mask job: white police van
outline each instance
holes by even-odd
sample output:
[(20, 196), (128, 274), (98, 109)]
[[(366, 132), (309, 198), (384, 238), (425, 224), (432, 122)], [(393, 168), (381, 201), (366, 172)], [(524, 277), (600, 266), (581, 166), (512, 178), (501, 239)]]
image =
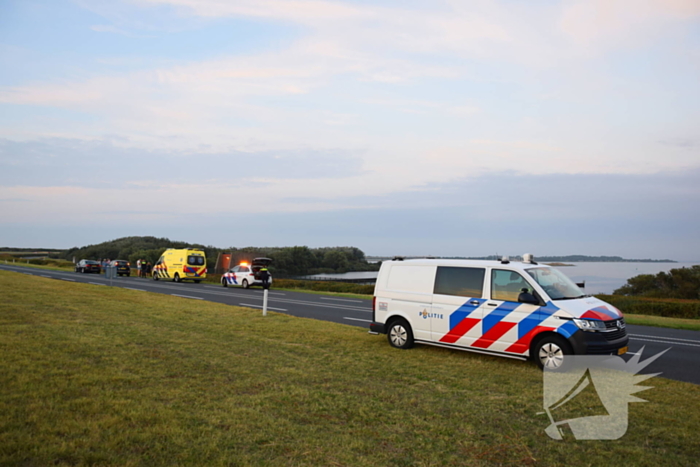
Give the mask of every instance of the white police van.
[(411, 348), (415, 342), (520, 359), (533, 359), (540, 367), (559, 368), (567, 354), (621, 355), (627, 351), (628, 339), (622, 314), (617, 308), (594, 297), (585, 295), (568, 277), (553, 267), (537, 264), (531, 255), (524, 255), (522, 262), (461, 260), (426, 259), (385, 261), (381, 266), (375, 288), (373, 304), (373, 319), (369, 332), (387, 334), (390, 345), (403, 349)]

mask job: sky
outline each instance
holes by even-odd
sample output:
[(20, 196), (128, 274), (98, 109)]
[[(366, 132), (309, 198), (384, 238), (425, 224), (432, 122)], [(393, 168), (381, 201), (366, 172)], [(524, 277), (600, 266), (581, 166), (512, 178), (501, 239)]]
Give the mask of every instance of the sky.
[(0, 246), (70, 248), (133, 235), (149, 235), (221, 247), (270, 246), (357, 246), (369, 255), (471, 256), (532, 253), (536, 256), (578, 254), (700, 261), (700, 1), (692, 0), (481, 1), (357, 0), (0, 0)]

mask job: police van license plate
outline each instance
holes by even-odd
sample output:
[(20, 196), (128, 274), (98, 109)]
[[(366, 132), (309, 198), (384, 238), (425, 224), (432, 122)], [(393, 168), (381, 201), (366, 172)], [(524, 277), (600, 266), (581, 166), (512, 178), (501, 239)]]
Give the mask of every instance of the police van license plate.
[(628, 352), (628, 347), (626, 346), (621, 348), (619, 348), (617, 353), (618, 355), (622, 355)]

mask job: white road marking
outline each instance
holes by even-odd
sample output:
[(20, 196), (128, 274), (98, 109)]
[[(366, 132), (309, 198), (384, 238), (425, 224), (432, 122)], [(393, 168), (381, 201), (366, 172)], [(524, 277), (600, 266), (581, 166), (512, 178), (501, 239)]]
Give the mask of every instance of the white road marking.
[(373, 322), (371, 320), (359, 319), (357, 318), (345, 317), (342, 319), (357, 321), (365, 322), (369, 323)]
[(642, 337), (647, 338), (660, 339), (674, 341), (691, 342), (700, 344), (700, 340), (683, 339), (671, 337), (656, 336), (642, 335), (632, 334), (628, 334), (629, 336), (634, 337)]
[(75, 280), (73, 279), (64, 278), (60, 278), (61, 280), (75, 282)]
[[(207, 288), (221, 290), (227, 289), (223, 286), (219, 287), (213, 286), (209, 286), (205, 285), (204, 288)], [(267, 292), (271, 295), (281, 295), (283, 296), (287, 294), (280, 292), (275, 292), (269, 291), (271, 292)], [(237, 289), (244, 290), (241, 286), (230, 285), (229, 288), (235, 290)], [(262, 294), (262, 290), (250, 290), (247, 292), (257, 293)]]
[[(257, 308), (264, 308), (260, 305), (248, 304), (244, 303), (240, 303), (237, 305), (242, 306)], [(270, 307), (268, 305), (267, 309), (269, 310), (282, 311), (289, 311), (286, 309)]]
[(192, 299), (201, 300), (205, 300), (201, 297), (196, 297), (184, 295), (174, 294), (170, 294), (170, 295), (179, 297)]
[(348, 302), (359, 303), (365, 303), (364, 301), (360, 300), (352, 300), (346, 299), (334, 298), (320, 297), (321, 300), (332, 300)]
[(700, 347), (700, 344), (693, 344), (682, 342), (675, 342), (663, 340), (650, 339), (642, 338), (635, 338), (632, 340), (636, 341), (640, 341), (651, 342), (667, 344), (674, 345), (680, 345), (689, 346)]
[(105, 286), (105, 284), (97, 283), (93, 282), (89, 282), (89, 284), (103, 286)]

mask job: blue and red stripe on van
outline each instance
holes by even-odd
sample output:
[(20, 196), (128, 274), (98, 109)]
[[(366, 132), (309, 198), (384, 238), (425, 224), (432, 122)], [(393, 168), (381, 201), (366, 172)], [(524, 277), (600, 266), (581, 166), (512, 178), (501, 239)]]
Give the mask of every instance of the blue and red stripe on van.
[(202, 268), (198, 270), (185, 265), (183, 268), (183, 271), (188, 274), (192, 274), (196, 277), (201, 277), (204, 272), (206, 268)]
[(445, 343), (455, 343), (478, 324), (482, 323), (482, 335), (470, 345), (474, 347), (486, 349), (517, 325), (518, 335), (518, 340), (507, 348), (506, 352), (521, 354), (527, 352), (534, 337), (542, 332), (549, 331), (555, 331), (568, 339), (579, 329), (570, 319), (557, 327), (539, 325), (560, 309), (549, 301), (545, 306), (539, 307), (524, 318), (518, 322), (510, 321), (503, 321), (503, 319), (510, 315), (522, 305), (518, 303), (504, 302), (482, 319), (468, 317), (487, 300), (471, 299), (450, 315), (450, 330), (439, 341)]

